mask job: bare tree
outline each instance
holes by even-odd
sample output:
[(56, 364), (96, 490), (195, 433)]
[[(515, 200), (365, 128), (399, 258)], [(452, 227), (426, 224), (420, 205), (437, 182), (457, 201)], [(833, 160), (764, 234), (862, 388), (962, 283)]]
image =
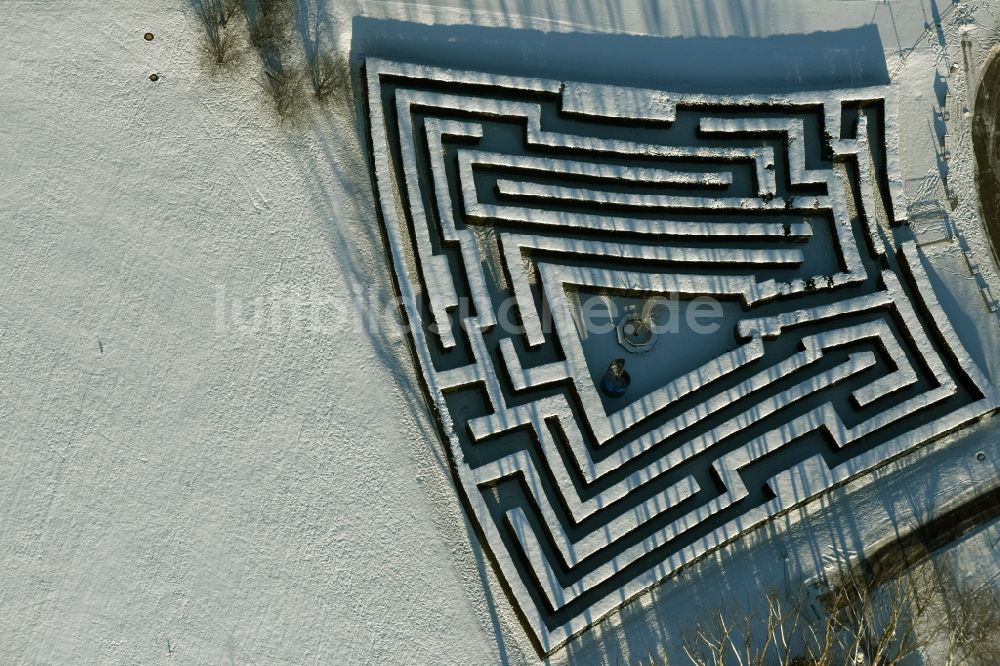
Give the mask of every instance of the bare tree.
[(335, 103), (349, 105), (353, 100), (353, 93), (350, 69), (347, 58), (339, 54), (331, 56), (327, 54), (322, 54), (317, 56), (316, 60), (309, 63), (309, 73), (314, 94), (319, 101), (324, 102), (329, 100)]
[(791, 600), (786, 600), (776, 593), (765, 593), (762, 598), (763, 603), (753, 607), (741, 607), (730, 610), (716, 609), (707, 624), (682, 637), (684, 651), (691, 663), (700, 666), (722, 666), (726, 664), (739, 664), (743, 666), (761, 666), (773, 664), (787, 665), (796, 663), (795, 649), (803, 631), (803, 623), (806, 617), (806, 600), (805, 596)]
[(691, 663), (697, 666), (723, 666), (731, 664), (742, 666), (840, 666), (844, 664), (891, 666), (901, 663), (917, 653), (932, 654), (935, 662), (951, 666), (983, 666), (996, 663), (996, 655), (1000, 653), (1000, 597), (992, 584), (975, 588), (961, 582), (952, 561), (945, 559), (907, 568), (901, 566), (878, 574), (860, 567), (844, 573), (838, 583), (813, 599), (805, 591), (789, 599), (777, 594), (765, 594), (751, 607), (714, 610), (710, 620), (683, 637), (683, 649)]
[(956, 666), (960, 664), (971, 666), (992, 666), (1000, 653), (1000, 595), (995, 587), (988, 583), (977, 587), (961, 579), (953, 559), (946, 558), (934, 564), (933, 568), (941, 589), (940, 602), (941, 608), (936, 610), (938, 618), (944, 621), (944, 666)]
[(316, 99), (321, 102), (351, 103), (353, 96), (350, 67), (347, 56), (337, 53), (332, 55), (326, 52), (327, 40), (323, 36), (329, 36), (329, 26), (322, 13), (314, 7), (310, 0), (297, 0), (295, 8), (297, 25), (300, 35), (311, 85)]
[(918, 650), (919, 642), (910, 618), (912, 613), (926, 607), (927, 590), (916, 582), (900, 579), (880, 584), (858, 573), (851, 573), (835, 588), (813, 601), (805, 591), (790, 599), (774, 593), (764, 595), (762, 608), (736, 609), (730, 612), (716, 611), (707, 627), (699, 628), (684, 638), (684, 650), (692, 664), (699, 666), (721, 666), (732, 664), (743, 666), (840, 666), (844, 664), (877, 664), (887, 666), (898, 664)]
[(258, 49), (265, 50), (279, 49), (289, 41), (292, 18), (292, 0), (243, 0), (243, 7), (248, 22), (249, 36), (251, 45)]
[[(215, 68), (235, 63), (238, 55), (245, 51), (237, 39), (243, 32), (234, 33), (230, 21), (241, 9), (245, 18), (250, 45), (255, 48), (262, 64), (261, 86), (271, 99), (279, 116), (286, 118), (296, 114), (301, 108), (306, 76), (317, 101), (350, 105), (353, 100), (352, 78), (348, 58), (344, 55), (327, 53), (324, 49), (324, 36), (329, 27), (321, 12), (315, 9), (309, 0), (188, 0), (205, 31), (204, 51)], [(304, 61), (299, 60), (300, 55), (290, 51), (293, 20), (302, 37)]]
[(279, 116), (286, 118), (294, 115), (297, 108), (297, 103), (300, 98), (303, 77), (301, 72), (294, 68), (283, 66), (273, 68), (265, 67), (263, 71), (263, 87), (270, 95), (275, 105), (275, 109)]
[(899, 663), (919, 650), (922, 644), (914, 623), (926, 613), (935, 592), (933, 581), (916, 573), (881, 581), (867, 572), (853, 571), (827, 596), (825, 618), (818, 635), (823, 635), (823, 649), (814, 652), (807, 643), (806, 656), (825, 660), (817, 663), (837, 663), (836, 659), (843, 659), (845, 663), (894, 665)]
[(239, 7), (239, 0), (189, 0), (205, 31), (204, 51), (215, 65), (219, 67), (229, 65), (234, 61), (236, 52), (235, 41), (226, 30), (227, 25)]

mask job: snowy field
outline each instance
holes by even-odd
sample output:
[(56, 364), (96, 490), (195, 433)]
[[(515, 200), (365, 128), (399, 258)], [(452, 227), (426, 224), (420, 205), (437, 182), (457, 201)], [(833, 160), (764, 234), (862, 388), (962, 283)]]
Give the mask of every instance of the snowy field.
[[(364, 104), (310, 107), (291, 122), (278, 119), (260, 85), (260, 61), (249, 53), (231, 70), (213, 74), (200, 55), (202, 30), (186, 2), (134, 3), (13, 0), (4, 14), (0, 95), (0, 322), (0, 444), (0, 662), (45, 663), (537, 663), (538, 636), (516, 591), (508, 594), (460, 499), (461, 485), (424, 395), (425, 376), (396, 317), (395, 291), (368, 169)], [(978, 216), (968, 112), (986, 54), (998, 43), (996, 2), (860, 1), (547, 3), (495, 0), (443, 3), (302, 1), (298, 4), (325, 27), (323, 46), (372, 67), (373, 56), (558, 81), (583, 81), (724, 95), (741, 85), (752, 96), (801, 91), (824, 102), (824, 91), (878, 86), (897, 102), (885, 141), (898, 148), (889, 183), (909, 218), (922, 273), (960, 347), (985, 384), (1000, 382), (999, 276)], [(678, 637), (698, 620), (693, 610), (812, 579), (998, 483), (997, 423), (987, 420), (937, 439), (875, 473), (856, 478), (699, 560), (663, 584), (628, 588), (629, 605), (595, 601), (600, 622), (551, 653), (554, 663), (628, 663), (668, 651), (677, 663)], [(538, 182), (500, 184), (517, 196), (539, 197)], [(996, 548), (972, 539), (976, 561)], [(592, 623), (567, 620), (563, 639)], [(789, 248), (779, 245), (768, 258), (790, 260)], [(805, 251), (802, 260), (822, 263), (824, 254)], [(834, 247), (833, 237), (798, 249)], [(579, 369), (594, 374), (584, 348)], [(355, 70), (356, 90), (372, 84)]]

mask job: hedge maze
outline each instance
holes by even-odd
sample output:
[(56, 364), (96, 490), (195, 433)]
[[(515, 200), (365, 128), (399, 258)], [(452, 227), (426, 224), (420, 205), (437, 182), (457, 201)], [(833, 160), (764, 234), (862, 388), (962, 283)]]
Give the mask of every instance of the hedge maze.
[[(368, 58), (364, 64), (372, 168), (388, 255), (418, 366), (462, 500), (514, 604), (541, 651), (548, 653), (637, 594), (670, 577), (682, 566), (832, 487), (991, 413), (999, 405), (997, 390), (966, 353), (935, 295), (907, 229), (891, 138), (895, 103), (884, 87), (751, 96), (700, 95), (452, 70)], [(668, 317), (650, 350), (639, 354), (617, 344), (614, 319), (627, 307), (645, 308), (658, 327)], [(612, 358), (623, 357), (633, 381), (624, 399), (608, 399), (598, 384)], [(675, 324), (699, 302), (714, 313), (715, 331), (701, 334)], [(580, 313), (606, 313), (602, 329)]]

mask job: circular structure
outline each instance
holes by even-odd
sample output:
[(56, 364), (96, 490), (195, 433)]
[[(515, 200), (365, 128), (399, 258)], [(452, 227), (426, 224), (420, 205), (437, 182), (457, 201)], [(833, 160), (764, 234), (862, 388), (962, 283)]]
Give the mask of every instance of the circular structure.
[(153, 41), (154, 37), (153, 33), (147, 31), (144, 35), (144, 39), (147, 41)]
[(159, 77), (157, 73), (153, 73), (149, 75), (149, 80), (154, 82), (158, 81)]
[(657, 336), (652, 329), (652, 321), (650, 317), (644, 315), (643, 311), (637, 306), (629, 306), (625, 311), (624, 315), (617, 326), (618, 340), (621, 346), (632, 353), (641, 353), (649, 350), (655, 343)]
[(986, 460), (986, 456), (985, 452), (981, 451), (980, 451), (976, 453), (976, 457), (977, 461), (982, 462)]

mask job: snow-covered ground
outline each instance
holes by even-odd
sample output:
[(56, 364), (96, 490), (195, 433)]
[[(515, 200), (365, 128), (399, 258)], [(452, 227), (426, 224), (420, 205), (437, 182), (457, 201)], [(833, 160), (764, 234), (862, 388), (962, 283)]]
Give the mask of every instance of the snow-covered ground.
[[(0, 16), (5, 37), (0, 47), (0, 457), (0, 661), (15, 663), (130, 663), (172, 659), (181, 663), (524, 663), (538, 659), (462, 512), (402, 332), (391, 324), (394, 305), (355, 110), (332, 107), (280, 125), (258, 83), (259, 63), (249, 55), (233, 73), (212, 76), (199, 57), (200, 29), (184, 0), (148, 3), (12, 0)], [(370, 25), (355, 17), (547, 31), (736, 39), (844, 30), (879, 38), (889, 75), (900, 90), (900, 156), (908, 205), (940, 203), (949, 213), (913, 221), (918, 238), (937, 270), (935, 286), (971, 355), (998, 380), (1000, 325), (981, 294), (980, 278), (998, 297), (1000, 285), (978, 220), (966, 110), (983, 54), (997, 41), (991, 3), (804, 1), (570, 3), (488, 0), (424, 3), (333, 0), (316, 8), (330, 16), (331, 44), (363, 54)], [(658, 653), (696, 619), (689, 610), (745, 595), (753, 587), (779, 587), (879, 542), (997, 481), (996, 423), (987, 422), (929, 446), (898, 473), (882, 470), (877, 483), (842, 486), (783, 527), (769, 527), (698, 563), (671, 585), (653, 589), (556, 654), (553, 661), (627, 661)], [(560, 73), (595, 59), (572, 51), (588, 41), (574, 36), (509, 56), (512, 65)], [(950, 211), (937, 160), (940, 76), (948, 85), (949, 184), (959, 203)], [(727, 86), (719, 64), (706, 57), (698, 74)], [(829, 72), (804, 70), (794, 75), (817, 88), (830, 83)], [(642, 61), (628, 77), (653, 78), (666, 64)], [(608, 78), (593, 66), (577, 78)]]

